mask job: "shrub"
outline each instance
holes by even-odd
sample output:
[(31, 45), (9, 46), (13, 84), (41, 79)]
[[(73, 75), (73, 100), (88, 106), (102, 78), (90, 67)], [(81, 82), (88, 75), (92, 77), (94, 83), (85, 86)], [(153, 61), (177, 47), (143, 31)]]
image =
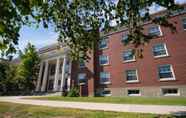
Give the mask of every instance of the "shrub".
[(74, 87), (72, 88), (71, 88), (67, 95), (67, 97), (79, 97), (79, 88), (78, 87)]

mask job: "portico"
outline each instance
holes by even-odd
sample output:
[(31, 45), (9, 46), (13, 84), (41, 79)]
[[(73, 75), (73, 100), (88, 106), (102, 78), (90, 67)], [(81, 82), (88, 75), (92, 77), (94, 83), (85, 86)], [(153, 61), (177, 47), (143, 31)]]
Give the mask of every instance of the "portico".
[(40, 68), (38, 76), (38, 78), (36, 86), (36, 91), (39, 92), (52, 92), (65, 91), (69, 91), (70, 89), (70, 82), (71, 62), (69, 58), (68, 57), (68, 50), (65, 48), (55, 48), (58, 46), (54, 45), (52, 48), (52, 46), (43, 48), (44, 49), (40, 49), (40, 55), (41, 59)]

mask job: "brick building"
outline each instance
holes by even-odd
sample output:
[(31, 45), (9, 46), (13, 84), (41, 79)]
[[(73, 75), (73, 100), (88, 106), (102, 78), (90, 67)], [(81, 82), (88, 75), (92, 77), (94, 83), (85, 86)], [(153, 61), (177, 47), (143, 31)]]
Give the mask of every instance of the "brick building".
[[(96, 95), (107, 96), (186, 96), (186, 7), (184, 10), (175, 12), (169, 20), (176, 26), (177, 32), (173, 34), (170, 29), (164, 27), (158, 26), (149, 22), (144, 24), (144, 33), (148, 33), (152, 35), (156, 35), (157, 37), (151, 40), (148, 45), (142, 46), (139, 48), (143, 49), (143, 58), (138, 58), (133, 55), (133, 45), (125, 45), (123, 44), (127, 38), (127, 34), (128, 32), (126, 28), (121, 28), (116, 31), (107, 33), (102, 35), (102, 40), (99, 42), (98, 47), (92, 54), (90, 54), (91, 59), (87, 62), (82, 61), (78, 63), (73, 62), (70, 67), (70, 77), (66, 77), (64, 72), (64, 78), (70, 78), (71, 83), (67, 81), (69, 86), (76, 85), (80, 86), (80, 91), (83, 96), (92, 96)], [(161, 13), (154, 14), (154, 16), (162, 15), (166, 11), (159, 12)], [(58, 83), (56, 79), (52, 79), (55, 83), (61, 86), (61, 91), (63, 87)], [(56, 71), (54, 76), (60, 78)], [(43, 92), (45, 88), (46, 81), (43, 85)], [(55, 66), (55, 70), (57, 70), (60, 66)], [(57, 90), (56, 86), (55, 84), (53, 90)], [(41, 73), (40, 77), (41, 79), (43, 75)], [(70, 61), (68, 63), (67, 65), (70, 65)], [(38, 84), (38, 91), (40, 90)], [(38, 83), (41, 85), (42, 82)], [(65, 67), (62, 68), (65, 70)], [(45, 78), (47, 77), (45, 74)]]

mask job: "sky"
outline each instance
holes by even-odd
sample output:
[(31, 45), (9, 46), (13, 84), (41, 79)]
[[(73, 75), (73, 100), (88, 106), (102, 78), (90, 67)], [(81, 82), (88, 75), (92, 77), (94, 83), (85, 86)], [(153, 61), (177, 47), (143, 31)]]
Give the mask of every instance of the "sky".
[[(58, 34), (55, 32), (53, 27), (51, 26), (50, 25), (48, 29), (43, 28), (42, 25), (38, 28), (30, 27), (26, 26), (22, 27), (22, 29), (20, 31), (20, 35), (19, 46), (18, 44), (19, 49), (23, 50), (26, 46), (28, 43), (29, 42), (33, 44), (38, 49), (47, 45), (49, 45), (53, 43), (57, 42)], [(153, 6), (151, 9), (151, 13), (157, 12), (158, 11), (162, 9), (157, 6)], [(186, 3), (186, 0), (176, 0), (176, 2), (181, 3)]]

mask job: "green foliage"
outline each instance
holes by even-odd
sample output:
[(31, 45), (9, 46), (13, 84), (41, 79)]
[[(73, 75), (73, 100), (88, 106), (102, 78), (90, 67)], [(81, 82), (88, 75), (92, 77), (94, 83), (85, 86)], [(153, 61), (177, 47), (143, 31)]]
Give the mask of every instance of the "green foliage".
[(17, 66), (13, 64), (8, 61), (4, 60), (1, 60), (0, 63), (0, 95), (7, 94), (5, 95), (16, 94), (14, 93), (19, 90), (18, 89), (19, 84), (17, 80), (15, 79)]
[(26, 91), (30, 92), (28, 91), (34, 90), (35, 86), (34, 82), (35, 83), (36, 83), (38, 72), (37, 74), (38, 70), (38, 67), (40, 60), (37, 52), (34, 46), (29, 43), (27, 46), (27, 48), (25, 48), (24, 52), (20, 54), (20, 61), (21, 61), (19, 65), (18, 66), (17, 71), (17, 75), (16, 77), (18, 81), (19, 79), (19, 83), (23, 83), (22, 84), (21, 88), (25, 91)]
[(0, 94), (5, 95), (26, 94), (28, 94), (34, 90), (35, 88), (36, 78), (37, 80), (38, 65), (40, 60), (38, 55), (34, 46), (30, 44), (28, 44), (28, 45), (24, 52), (20, 54), (20, 63), (16, 65), (11, 62), (7, 60), (0, 60)]
[(79, 91), (78, 87), (74, 87), (72, 88), (71, 88), (67, 95), (67, 97), (79, 97)]
[[(129, 31), (129, 41), (128, 43), (132, 44), (136, 47), (146, 44), (152, 37), (147, 35), (143, 33), (143, 22), (150, 22), (164, 26), (175, 30), (175, 26), (166, 19), (171, 16), (171, 11), (176, 10), (181, 8), (180, 6), (176, 5), (174, 0), (115, 0), (48, 0), (50, 1), (42, 0), (1, 0), (0, 5), (0, 34), (1, 38), (0, 43), (0, 50), (4, 50), (5, 54), (15, 52), (14, 45), (18, 44), (19, 32), (20, 28), (24, 25), (43, 23), (44, 27), (48, 28), (48, 25), (52, 23), (59, 34), (59, 41), (64, 43), (68, 45), (71, 49), (71, 54), (72, 58), (76, 60), (80, 58), (88, 59), (87, 52), (95, 49), (96, 45), (100, 38), (100, 30), (107, 32), (112, 29), (116, 29), (120, 27), (126, 26)], [(149, 7), (153, 5), (155, 4), (165, 8), (169, 11), (159, 17), (151, 17)], [(114, 19), (116, 22), (116, 26), (111, 26), (111, 23)], [(6, 50), (1, 47), (6, 47)]]

